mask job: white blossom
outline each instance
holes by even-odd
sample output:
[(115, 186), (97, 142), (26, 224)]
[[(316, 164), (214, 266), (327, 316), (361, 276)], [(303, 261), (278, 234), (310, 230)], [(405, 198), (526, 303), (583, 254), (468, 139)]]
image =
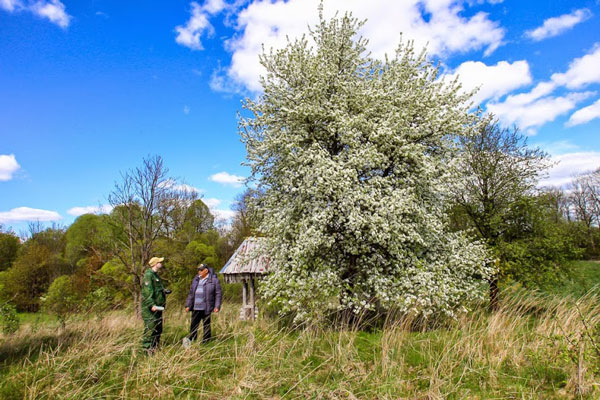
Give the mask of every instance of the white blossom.
[(395, 308), (407, 313), (426, 315), (441, 313), (452, 316), (468, 301), (481, 295), (478, 285), (491, 274), (484, 245), (468, 240), (464, 234), (449, 232), (445, 215), (449, 186), (457, 177), (454, 160), (456, 136), (473, 134), (479, 115), (469, 114), (469, 94), (462, 94), (455, 84), (436, 79), (439, 71), (409, 44), (400, 45), (395, 57), (382, 63), (365, 54), (365, 40), (355, 37), (360, 24), (350, 16), (327, 21), (322, 20), (312, 33), (316, 47), (311, 49), (304, 37), (291, 42), (282, 50), (263, 55), (261, 61), (268, 73), (262, 79), (264, 94), (256, 100), (246, 99), (245, 106), (253, 115), (240, 119), (240, 129), (253, 179), (265, 193), (256, 205), (264, 216), (261, 228), (268, 238), (266, 247), (273, 271), (262, 284), (262, 294), (283, 313), (295, 312), (297, 321), (314, 319), (328, 309), (352, 309), (357, 312), (378, 307)]

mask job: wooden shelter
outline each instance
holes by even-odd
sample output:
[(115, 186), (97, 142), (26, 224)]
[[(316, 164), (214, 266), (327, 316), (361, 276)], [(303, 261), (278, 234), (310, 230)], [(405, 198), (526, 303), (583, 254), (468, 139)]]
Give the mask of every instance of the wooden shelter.
[(242, 243), (220, 271), (224, 278), (225, 282), (229, 283), (242, 282), (243, 288), (242, 306), (239, 317), (243, 320), (254, 320), (258, 314), (258, 310), (256, 306), (256, 294), (255, 296), (256, 281), (268, 273), (269, 267), (269, 260), (261, 251), (261, 244), (264, 239), (253, 237), (247, 237)]

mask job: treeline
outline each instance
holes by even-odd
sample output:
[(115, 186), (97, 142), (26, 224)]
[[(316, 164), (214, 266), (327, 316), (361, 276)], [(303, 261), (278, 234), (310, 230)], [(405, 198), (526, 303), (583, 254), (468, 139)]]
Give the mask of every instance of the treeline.
[[(160, 157), (144, 159), (143, 165), (124, 174), (108, 197), (114, 209), (109, 214), (80, 216), (67, 228), (53, 226), (43, 230), (39, 224), (31, 224), (28, 237), (23, 241), (12, 231), (0, 230), (0, 311), (7, 325), (14, 324), (14, 311), (24, 312), (51, 311), (63, 319), (70, 312), (130, 307), (134, 313), (139, 314), (141, 278), (150, 256), (158, 255), (166, 258), (165, 278), (173, 292), (172, 300), (182, 302), (197, 263), (207, 263), (217, 270), (221, 268), (244, 238), (254, 233), (259, 224), (261, 194), (249, 189), (239, 196), (234, 206), (236, 213), (231, 225), (226, 229), (216, 227), (214, 217), (204, 202), (170, 177)], [(461, 140), (458, 161), (465, 177), (449, 193), (448, 219), (455, 231), (466, 231), (487, 244), (498, 274), (490, 282), (491, 306), (497, 305), (498, 285), (516, 282), (526, 287), (551, 286), (569, 274), (569, 261), (578, 258), (594, 258), (600, 256), (600, 169), (577, 177), (565, 188), (538, 188), (538, 178), (548, 165), (548, 156), (540, 150), (529, 147), (524, 136), (514, 129), (506, 129), (491, 121), (473, 137)]]
[(67, 314), (78, 311), (101, 311), (114, 308), (131, 307), (138, 315), (141, 278), (150, 256), (156, 255), (166, 258), (163, 275), (173, 293), (173, 300), (182, 302), (189, 287), (189, 281), (196, 271), (195, 266), (204, 262), (218, 271), (249, 232), (245, 215), (244, 194), (240, 195), (234, 208), (238, 211), (230, 229), (218, 229), (215, 225), (215, 218), (202, 200), (169, 177), (160, 157), (144, 159), (143, 167), (125, 173), (109, 197), (114, 207), (109, 214), (86, 214), (79, 217), (67, 228), (54, 226), (44, 229), (38, 224), (31, 224), (28, 236), (23, 242), (13, 231), (0, 231), (0, 301), (5, 319), (9, 313), (7, 307), (23, 312), (51, 311), (63, 319)]

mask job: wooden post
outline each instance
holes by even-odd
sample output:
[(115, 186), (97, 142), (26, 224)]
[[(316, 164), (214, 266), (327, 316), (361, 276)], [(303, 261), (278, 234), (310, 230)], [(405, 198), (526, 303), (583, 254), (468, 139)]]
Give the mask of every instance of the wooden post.
[(244, 279), (243, 281), (242, 279), (243, 287), (243, 301), (241, 313), (241, 319), (243, 320), (247, 320), (248, 318), (248, 282)]
[(255, 290), (254, 279), (252, 276), (250, 279), (250, 319), (253, 320), (255, 319)]

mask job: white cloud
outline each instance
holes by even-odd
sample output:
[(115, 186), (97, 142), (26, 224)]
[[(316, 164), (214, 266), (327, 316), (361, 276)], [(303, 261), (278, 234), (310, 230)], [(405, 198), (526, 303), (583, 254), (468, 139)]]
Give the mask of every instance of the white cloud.
[(182, 191), (190, 193), (201, 193), (204, 191), (203, 190), (187, 184), (183, 183), (179, 184), (176, 180), (172, 179), (168, 179), (165, 181), (160, 183), (159, 186), (162, 187), (167, 188), (178, 191)]
[(573, 113), (567, 122), (565, 126), (573, 126), (583, 124), (600, 117), (600, 98), (596, 102), (589, 106), (580, 109)]
[(209, 208), (212, 214), (215, 216), (216, 220), (227, 221), (231, 220), (235, 216), (235, 212), (229, 209), (216, 208), (223, 202), (219, 199), (215, 198), (207, 198), (202, 200)]
[(196, 2), (191, 2), (191, 16), (184, 26), (178, 26), (174, 29), (177, 33), (176, 42), (179, 44), (194, 50), (202, 50), (203, 48), (200, 39), (204, 32), (211, 36), (214, 32), (214, 28), (209, 21), (209, 17), (220, 12), (227, 6), (222, 0), (207, 0), (202, 7)]
[(203, 190), (187, 184), (178, 184), (173, 187), (174, 190), (176, 190), (191, 193), (199, 193), (197, 194), (203, 193)]
[(188, 115), (189, 114), (191, 110), (189, 106), (185, 105), (183, 108), (183, 111), (185, 115)]
[(0, 8), (2, 8), (10, 12), (14, 11), (14, 10), (23, 8), (23, 3), (19, 0), (0, 0)]
[(560, 16), (547, 19), (543, 22), (543, 25), (537, 28), (526, 32), (525, 36), (533, 40), (538, 41), (559, 35), (577, 24), (586, 20), (591, 17), (592, 14), (589, 9), (583, 8), (584, 9), (579, 9), (569, 14), (565, 14)]
[[(456, 0), (409, 0), (405, 1), (385, 0), (330, 0), (325, 3), (325, 18), (331, 17), (338, 9), (340, 13), (351, 11), (355, 17), (367, 20), (360, 33), (369, 40), (368, 48), (375, 57), (381, 58), (386, 54), (393, 54), (397, 47), (401, 31), (406, 39), (415, 40), (415, 45), (419, 49), (427, 45), (429, 53), (435, 55), (443, 55), (484, 49), (486, 55), (492, 53), (502, 42), (505, 32), (498, 23), (489, 19), (486, 13), (478, 12), (469, 17), (462, 16), (464, 1)], [(318, 19), (317, 7), (320, 0), (292, 0), (286, 1), (254, 0), (238, 14), (235, 26), (239, 34), (227, 42), (227, 47), (232, 53), (231, 63), (226, 72), (226, 77), (234, 82), (227, 87), (242, 86), (253, 92), (260, 92), (259, 76), (264, 73), (258, 59), (263, 43), (266, 49), (283, 47), (287, 42), (286, 37), (294, 38), (308, 32), (307, 25), (314, 25)]]
[(59, 0), (50, 0), (48, 1), (38, 1), (30, 6), (29, 10), (35, 14), (43, 18), (46, 18), (57, 25), (63, 28), (67, 28), (69, 25), (72, 17), (66, 13), (64, 4)]
[(218, 221), (219, 220), (225, 220), (227, 221), (232, 219), (235, 215), (235, 211), (231, 210), (221, 209), (211, 209), (211, 211)]
[(98, 206), (94, 206), (74, 207), (68, 210), (67, 212), (69, 215), (78, 216), (86, 214), (107, 214), (111, 212), (113, 207), (109, 205), (102, 205)]
[(0, 181), (7, 181), (12, 179), (14, 173), (21, 167), (16, 160), (14, 153), (9, 155), (0, 155)]
[(468, 61), (463, 63), (451, 74), (445, 75), (444, 79), (453, 79), (458, 76), (464, 90), (469, 92), (478, 87), (480, 87), (478, 91), (473, 98), (475, 105), (477, 105), (488, 99), (496, 99), (520, 87), (530, 84), (532, 79), (528, 63), (524, 60), (512, 62), (501, 61), (494, 65), (489, 66), (479, 61)]
[(211, 209), (212, 209), (216, 208), (220, 203), (221, 205), (221, 200), (214, 198), (207, 198), (201, 200)]
[(547, 88), (541, 84), (528, 93), (510, 96), (503, 103), (487, 103), (487, 109), (501, 119), (505, 124), (510, 125), (515, 124), (520, 128), (528, 131), (529, 134), (533, 134), (536, 128), (554, 120), (555, 118), (572, 110), (578, 103), (595, 94), (594, 92), (571, 93), (564, 96), (555, 97), (549, 96), (540, 98), (540, 94)]
[(592, 83), (600, 83), (600, 43), (596, 43), (590, 52), (584, 56), (573, 60), (569, 65), (569, 69), (564, 73), (556, 73), (551, 76), (553, 82), (571, 89), (576, 89)]
[(220, 172), (213, 175), (208, 178), (212, 181), (219, 183), (236, 187), (241, 187), (243, 182), (246, 178), (239, 176), (230, 174), (226, 172)]
[(594, 170), (600, 167), (600, 152), (589, 151), (587, 152), (575, 152), (551, 156), (551, 160), (558, 163), (550, 169), (548, 177), (540, 181), (539, 186), (563, 186), (571, 182), (574, 176), (580, 174)]
[(5, 212), (0, 212), (0, 223), (18, 222), (29, 221), (40, 221), (44, 222), (51, 221), (56, 221), (62, 218), (57, 212), (45, 210), (26, 207), (19, 207)]

